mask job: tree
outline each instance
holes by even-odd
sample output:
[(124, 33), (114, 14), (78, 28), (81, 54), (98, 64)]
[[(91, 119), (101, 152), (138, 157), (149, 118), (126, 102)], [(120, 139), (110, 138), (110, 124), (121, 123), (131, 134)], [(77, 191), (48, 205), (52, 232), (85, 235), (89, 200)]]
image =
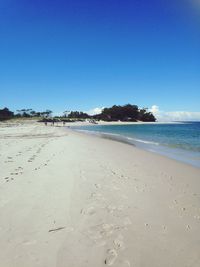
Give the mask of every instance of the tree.
[(46, 118), (47, 118), (51, 117), (52, 111), (51, 110), (47, 110), (43, 112), (40, 112), (41, 116), (42, 116)]
[(67, 110), (63, 112), (63, 116), (66, 118), (70, 112), (71, 111), (67, 111)]
[(32, 110), (33, 109), (20, 109), (22, 110), (17, 110), (18, 113), (17, 116), (26, 117), (31, 117), (31, 114), (30, 114)]
[(129, 104), (123, 106), (117, 105), (119, 106), (115, 105), (110, 108), (104, 108), (101, 114), (98, 116), (100, 119), (114, 121), (118, 120), (125, 121), (136, 121), (138, 117), (138, 106)]
[(103, 120), (108, 121), (118, 121), (116, 120), (125, 121), (139, 121), (137, 120), (146, 121), (154, 121), (156, 120), (152, 113), (147, 111), (147, 109), (143, 108), (144, 109), (139, 109), (137, 105), (136, 105), (127, 104), (123, 106), (117, 105), (119, 106), (115, 105), (109, 108), (104, 108), (101, 114), (95, 115), (92, 117), (95, 119)]
[(34, 117), (36, 116), (36, 113), (33, 109), (30, 113), (31, 116)]
[(141, 110), (140, 108), (139, 115), (139, 120), (146, 122), (152, 122), (156, 121), (155, 117), (154, 116), (150, 111), (149, 113), (147, 108), (142, 108)]
[(14, 112), (10, 111), (9, 109), (5, 107), (5, 108), (0, 110), (0, 120), (6, 120), (10, 119), (14, 117)]
[(72, 118), (83, 119), (90, 118), (90, 117), (87, 113), (76, 111), (72, 111), (68, 114), (68, 118)]

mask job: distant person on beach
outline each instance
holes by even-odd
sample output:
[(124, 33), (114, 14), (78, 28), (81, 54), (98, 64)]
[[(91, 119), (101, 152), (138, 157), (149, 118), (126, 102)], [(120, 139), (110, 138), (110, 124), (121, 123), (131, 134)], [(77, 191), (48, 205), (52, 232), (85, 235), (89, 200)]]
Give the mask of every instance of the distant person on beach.
[(45, 126), (47, 126), (47, 122), (45, 120)]

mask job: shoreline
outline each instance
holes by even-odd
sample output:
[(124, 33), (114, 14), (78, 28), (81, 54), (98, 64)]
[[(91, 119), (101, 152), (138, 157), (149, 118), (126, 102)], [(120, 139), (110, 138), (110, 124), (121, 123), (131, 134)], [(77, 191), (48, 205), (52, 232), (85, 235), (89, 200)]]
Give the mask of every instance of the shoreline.
[(174, 266), (178, 267), (187, 266), (198, 267), (200, 263), (199, 250), (199, 243), (200, 199), (200, 170), (188, 165), (123, 143), (75, 132), (71, 128), (45, 126), (37, 123), (31, 124), (19, 124), (0, 128), (0, 166), (1, 170), (0, 181), (0, 244), (4, 249), (0, 251), (0, 261), (2, 266), (39, 267), (94, 267), (112, 266), (119, 267)]
[[(178, 121), (162, 121), (148, 122), (138, 121), (136, 122), (120, 121), (97, 121), (97, 124), (92, 123), (86, 120), (87, 121), (80, 121), (70, 122), (66, 122), (66, 125), (64, 126), (79, 126), (84, 126), (103, 125), (140, 125), (145, 124), (143, 125), (154, 124), (183, 124), (188, 123), (191, 121), (186, 122)], [(34, 123), (45, 124), (42, 122), (37, 122), (39, 121), (33, 118), (27, 119), (22, 118), (24, 119), (13, 119), (5, 121), (0, 121), (0, 125), (7, 125), (22, 124), (27, 123), (25, 124)], [(62, 122), (55, 122), (55, 125), (62, 125)], [(51, 124), (50, 122), (47, 124)]]
[(169, 146), (166, 146), (152, 142), (144, 140), (138, 140), (138, 139), (125, 136), (118, 134), (97, 131), (87, 130), (82, 130), (80, 125), (80, 127), (80, 129), (75, 127), (79, 127), (79, 126), (70, 127), (73, 131), (82, 133), (87, 135), (96, 136), (100, 138), (108, 139), (113, 140), (127, 144), (149, 152), (163, 156), (188, 165), (192, 166), (196, 168), (200, 168), (200, 162), (196, 161), (194, 157), (195, 153), (196, 152), (187, 151), (177, 148), (176, 149)]

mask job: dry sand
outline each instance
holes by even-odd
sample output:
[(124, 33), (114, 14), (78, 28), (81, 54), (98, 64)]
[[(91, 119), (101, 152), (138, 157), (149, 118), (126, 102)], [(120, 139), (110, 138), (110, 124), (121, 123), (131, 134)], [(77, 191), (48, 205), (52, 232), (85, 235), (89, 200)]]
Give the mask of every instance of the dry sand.
[(27, 124), (1, 124), (0, 131), (0, 267), (96, 267), (105, 266), (128, 267), (200, 267), (200, 169), (148, 152), (126, 144), (73, 132), (69, 129), (40, 125), (34, 122)]

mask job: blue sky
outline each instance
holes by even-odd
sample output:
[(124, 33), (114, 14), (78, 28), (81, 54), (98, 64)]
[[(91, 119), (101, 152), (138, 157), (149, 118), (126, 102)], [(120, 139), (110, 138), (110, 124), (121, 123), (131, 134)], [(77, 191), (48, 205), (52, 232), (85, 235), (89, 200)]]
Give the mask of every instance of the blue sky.
[(36, 110), (50, 109), (56, 112), (67, 110), (82, 110), (86, 111), (96, 107), (103, 107), (115, 104), (133, 103), (143, 107), (159, 106), (162, 111), (200, 111), (200, 15), (200, 4), (195, 0), (120, 0), (51, 0), (47, 1), (31, 0), (0, 0), (0, 108), (6, 106), (13, 110), (24, 108), (32, 108)]

